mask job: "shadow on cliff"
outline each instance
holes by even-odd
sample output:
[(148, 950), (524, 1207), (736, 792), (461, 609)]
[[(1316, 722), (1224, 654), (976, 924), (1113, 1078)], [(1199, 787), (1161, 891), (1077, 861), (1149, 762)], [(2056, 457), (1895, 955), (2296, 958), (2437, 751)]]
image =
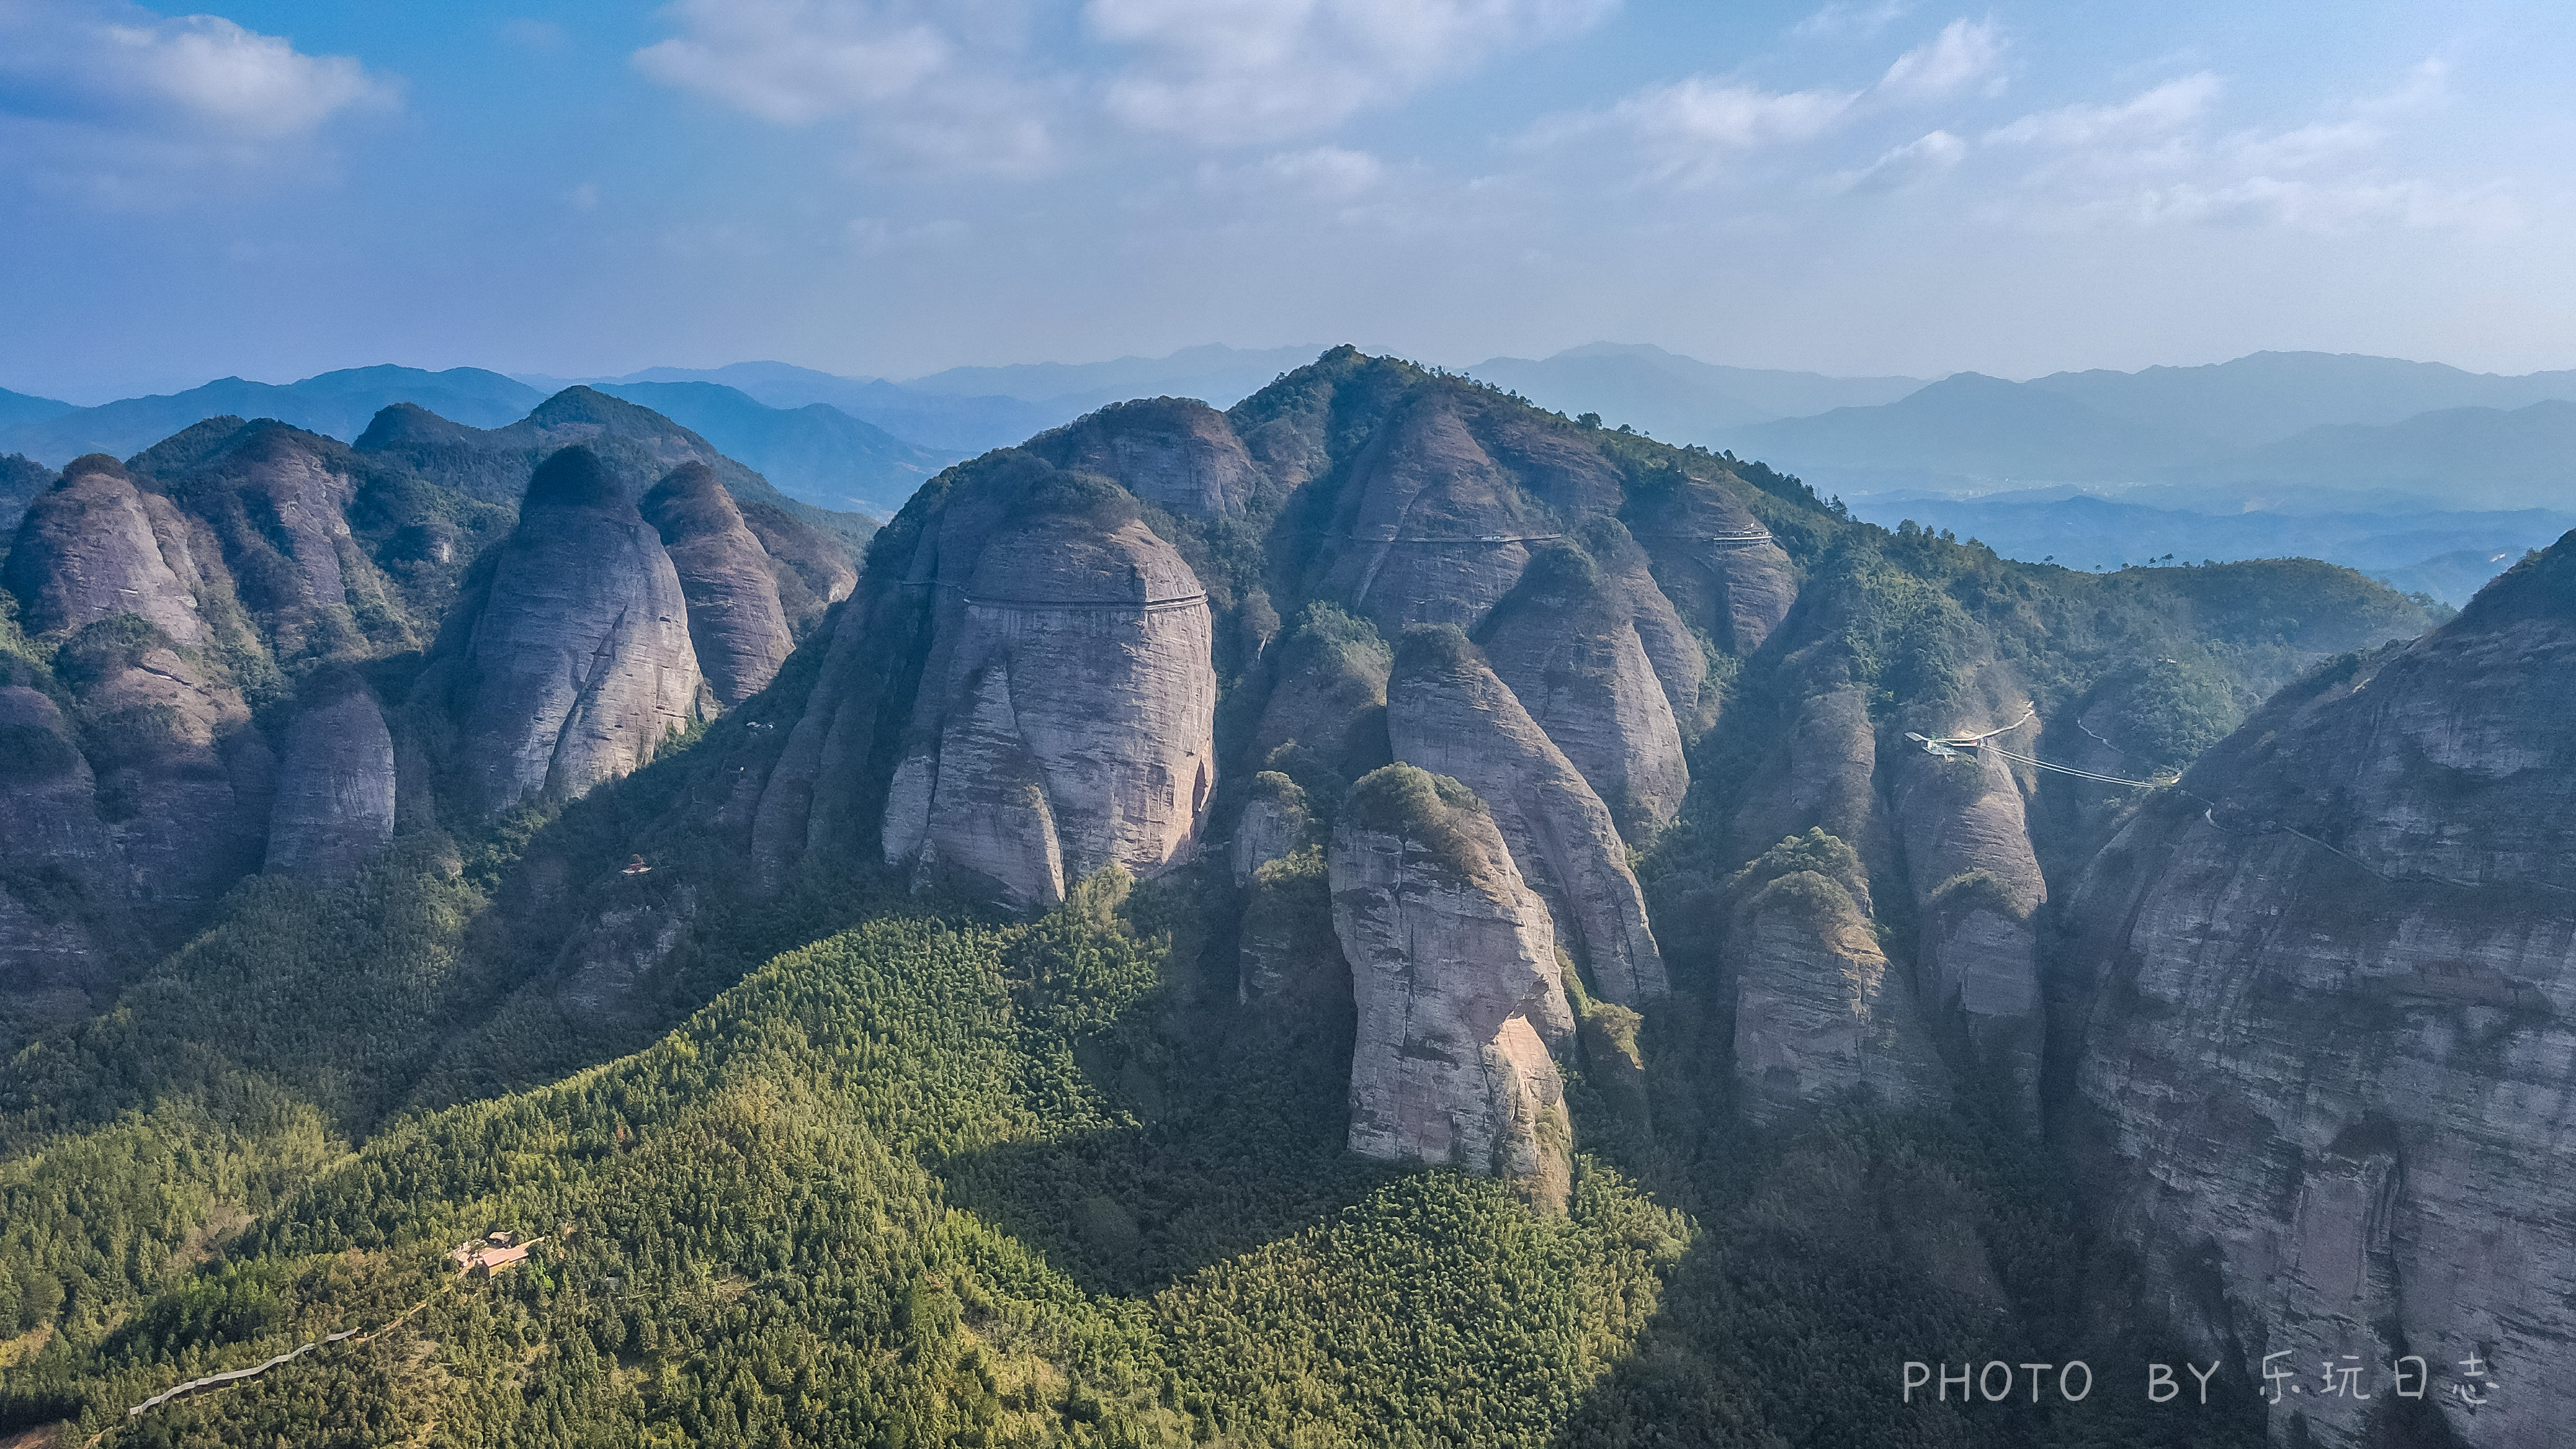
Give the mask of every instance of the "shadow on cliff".
[[(1693, 1244), (1667, 1280), (1634, 1349), (1586, 1390), (1553, 1439), (1563, 1449), (1632, 1446), (1939, 1445), (1990, 1448), (2145, 1444), (2260, 1449), (2262, 1416), (2248, 1391), (2218, 1383), (2208, 1406), (2148, 1405), (2140, 1391), (2150, 1361), (2182, 1362), (2147, 1325), (2090, 1320), (2080, 1288), (2095, 1270), (2074, 1204), (1998, 1093), (1964, 1090), (1954, 1111), (1906, 1111), (1855, 1095), (1757, 1126), (1745, 1118), (1731, 1070), (1732, 992), (1684, 991), (1649, 1016), (1641, 1035), (1644, 1090), (1625, 1105), (1589, 1072), (1568, 1083), (1579, 1145), (1695, 1219)], [(2006, 1401), (1904, 1399), (1907, 1362), (2014, 1366), (2017, 1385)], [(2085, 1359), (2096, 1384), (2081, 1403), (2057, 1402), (2055, 1365)], [(2052, 1365), (2037, 1406), (2023, 1364)]]

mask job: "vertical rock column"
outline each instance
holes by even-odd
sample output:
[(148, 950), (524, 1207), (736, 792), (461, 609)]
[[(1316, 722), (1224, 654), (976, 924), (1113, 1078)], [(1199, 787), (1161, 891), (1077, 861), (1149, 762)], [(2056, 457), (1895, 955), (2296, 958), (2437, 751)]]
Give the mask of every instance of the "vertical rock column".
[[(2041, 1049), (2042, 1016), (2032, 916), (2048, 893), (2030, 840), (2021, 786), (2006, 763), (1989, 750), (1949, 760), (1908, 749), (1894, 767), (1894, 811), (1920, 922), (1917, 990), (1939, 1010), (1958, 1009), (1985, 1068), (2005, 1078), (2024, 1107), (2035, 1111)], [(1981, 733), (2027, 712), (2017, 704), (1996, 707), (1939, 728), (1939, 732)], [(2024, 730), (2016, 748), (2029, 749), (2035, 730)]]
[(92, 454), (68, 464), (62, 484), (30, 505), (8, 559), (7, 576), (29, 629), (62, 641), (67, 653), (56, 665), (78, 675), (101, 811), (124, 869), (124, 891), (154, 929), (178, 928), (259, 862), (274, 764), (240, 691), (205, 649), (217, 640), (201, 604), (223, 577), (220, 551), (206, 531), (159, 494), (143, 492), (114, 459)]
[(1570, 1135), (1560, 1079), (1541, 1032), (1561, 1039), (1571, 1028), (1547, 912), (1523, 883), (1489, 815), (1463, 785), (1397, 764), (1368, 775), (1354, 790), (1328, 856), (1335, 931), (1353, 973), (1358, 1026), (1351, 1081), (1351, 1148), (1370, 1157), (1448, 1166), (1511, 1180), (1542, 1207), (1562, 1212), (1570, 1185)]
[(641, 500), (641, 513), (654, 525), (672, 561), (687, 602), (689, 630), (697, 658), (718, 701), (728, 707), (738, 705), (766, 686), (790, 653), (793, 642), (770, 557), (710, 468), (694, 460), (673, 471)]
[(1737, 1073), (1752, 1090), (1747, 1102), (1758, 1119), (1795, 1104), (1827, 1100), (1861, 1090), (1896, 1106), (1917, 1106), (1946, 1097), (1943, 1069), (1920, 1024), (1913, 997), (1890, 967), (1867, 917), (1869, 895), (1858, 855), (1844, 842), (1818, 829), (1776, 844), (1730, 883), (1731, 911), (1727, 940), (1738, 989), (1734, 1049)]
[(518, 525), (502, 550), (466, 643), (459, 747), (473, 805), (484, 816), (537, 798), (568, 799), (649, 763), (666, 737), (685, 728), (701, 714), (703, 686), (680, 580), (655, 531), (622, 495), (589, 448), (574, 445), (551, 456), (530, 480)]

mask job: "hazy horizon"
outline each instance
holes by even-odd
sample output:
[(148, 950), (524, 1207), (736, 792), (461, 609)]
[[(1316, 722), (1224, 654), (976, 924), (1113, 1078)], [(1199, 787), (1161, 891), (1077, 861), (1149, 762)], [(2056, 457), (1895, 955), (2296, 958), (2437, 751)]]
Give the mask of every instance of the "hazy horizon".
[[(712, 362), (656, 361), (621, 370), (576, 375), (533, 369), (505, 369), (469, 360), (429, 365), (387, 357), (300, 372), (261, 375), (239, 370), (186, 377), (170, 377), (124, 385), (109, 383), (50, 391), (40, 386), (1, 385), (13, 391), (87, 407), (129, 398), (180, 393), (228, 378), (272, 385), (291, 385), (326, 373), (383, 364), (437, 371), (453, 367), (482, 368), (534, 386), (615, 382), (658, 370), (708, 374), (732, 366), (777, 364), (830, 374), (829, 368), (781, 357), (734, 357)], [(1096, 357), (1034, 357), (960, 363), (932, 372), (898, 376), (840, 373), (830, 375), (858, 382), (881, 380), (903, 385), (962, 368), (1092, 367), (1124, 362), (1160, 362), (1195, 348), (1222, 347), (1242, 354), (1284, 350), (1300, 344), (1244, 345), (1220, 342), (1190, 344), (1158, 354), (1127, 353)], [(1390, 348), (1354, 343), (1365, 353), (1405, 356), (1406, 360), (1456, 371), (1470, 371), (1482, 363), (1504, 359), (1540, 360), (1590, 346), (1663, 346), (1622, 339), (1597, 338), (1558, 349), (1503, 351), (1470, 360), (1405, 355)], [(2144, 363), (2136, 367), (2104, 370), (2135, 372), (2161, 367), (2181, 369), (2220, 365), (2264, 352), (2317, 352), (2321, 349), (2259, 348), (2247, 353), (2189, 361)], [(2333, 354), (2453, 367), (2466, 372), (2506, 376), (2561, 370), (2545, 366), (2502, 374), (2436, 357), (2388, 357), (2384, 354)], [(1697, 356), (1664, 346), (1665, 352), (1714, 365), (1760, 371), (1814, 372), (1757, 361)], [(1978, 369), (1932, 374), (1905, 374), (1888, 368), (1814, 373), (1833, 378), (1911, 376), (1926, 384)], [(2055, 373), (2093, 370), (2077, 365), (2044, 373), (1987, 375), (2022, 383)], [(1342, 343), (1310, 344), (1316, 354)]]

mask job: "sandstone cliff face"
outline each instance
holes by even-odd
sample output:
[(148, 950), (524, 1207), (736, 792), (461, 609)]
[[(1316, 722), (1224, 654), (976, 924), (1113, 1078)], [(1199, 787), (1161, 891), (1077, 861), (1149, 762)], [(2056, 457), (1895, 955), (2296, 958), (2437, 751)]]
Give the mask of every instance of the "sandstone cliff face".
[(1401, 642), (1389, 693), (1388, 732), (1397, 760), (1458, 779), (1486, 804), (1518, 868), (1563, 924), (1563, 932), (1605, 998), (1626, 1006), (1667, 994), (1664, 964), (1646, 919), (1644, 900), (1609, 810), (1463, 635), (1451, 630), (1425, 629), (1409, 632)]
[(1352, 1069), (1350, 1146), (1366, 1156), (1455, 1167), (1513, 1180), (1543, 1206), (1562, 1212), (1570, 1183), (1570, 1133), (1562, 1103), (1562, 1083), (1538, 1028), (1545, 1021), (1571, 1028), (1547, 913), (1523, 885), (1500, 836), (1463, 787), (1399, 764), (1363, 780), (1333, 841), (1329, 864), (1336, 934), (1351, 965), (1359, 1028)]
[(1253, 797), (1243, 806), (1234, 841), (1233, 868), (1237, 884), (1249, 883), (1261, 867), (1290, 853), (1303, 844), (1313, 823), (1305, 792), (1287, 775), (1273, 771), (1262, 771), (1253, 780)]
[(1624, 590), (1616, 589), (1590, 555), (1565, 544), (1546, 545), (1533, 566), (1489, 620), (1480, 642), (1493, 668), (1543, 733), (1564, 752), (1629, 837), (1645, 837), (1673, 821), (1689, 784), (1681, 736), (1670, 701), (1635, 626)]
[(1261, 480), (1260, 472), (1224, 414), (1194, 400), (1164, 397), (1114, 404), (1030, 442), (1028, 448), (1060, 468), (1093, 472), (1114, 479), (1140, 499), (1185, 517), (1206, 518), (1243, 514)]
[(63, 482), (29, 506), (7, 562), (9, 588), (18, 596), (29, 633), (67, 632), (119, 613), (136, 615), (182, 646), (196, 646), (208, 639), (195, 591), (196, 569), (183, 528), (167, 501), (142, 494), (113, 460), (93, 454), (68, 464)]
[(675, 470), (642, 499), (641, 512), (657, 531), (677, 573), (686, 602), (689, 631), (700, 665), (718, 702), (737, 706), (767, 685), (792, 649), (793, 640), (766, 549), (746, 526), (740, 511), (707, 466), (693, 461)]
[(500, 552), (458, 657), (458, 762), (471, 812), (484, 817), (536, 798), (567, 799), (649, 762), (664, 739), (700, 716), (703, 688), (679, 578), (652, 527), (618, 493), (587, 449), (575, 447), (554, 454), (531, 481), (518, 526)]
[[(2009, 1082), (2025, 1108), (2035, 1110), (2043, 1031), (2033, 915), (2048, 893), (2031, 841), (2022, 784), (2008, 764), (1990, 752), (1948, 760), (1911, 748), (1897, 753), (1890, 770), (1894, 817), (1918, 916), (1917, 990), (1936, 1011), (1959, 1010), (1983, 1065)], [(1983, 691), (1989, 701), (1962, 714), (1945, 710), (1899, 717), (1925, 735), (1973, 734), (2010, 724), (2028, 711), (2001, 673), (1988, 666)], [(2025, 753), (2038, 750), (2036, 721), (2008, 736), (2012, 748)]]
[(1737, 900), (1727, 942), (1738, 985), (1734, 1060), (1757, 1120), (1797, 1105), (1863, 1092), (1898, 1107), (1918, 1107), (1946, 1099), (1946, 1074), (1921, 1023), (1901, 971), (1892, 972), (1867, 919), (1868, 891), (1859, 858), (1844, 842), (1813, 828), (1805, 836), (1786, 839), (1750, 866), (1732, 888)]
[(1260, 866), (1247, 887), (1238, 935), (1238, 1001), (1280, 1016), (1298, 1016), (1311, 1023), (1346, 999), (1351, 975), (1335, 933), (1327, 850), (1312, 843)]
[(87, 718), (99, 808), (119, 869), (97, 888), (103, 897), (139, 907), (152, 925), (173, 927), (256, 864), (268, 810), (273, 762), (238, 689), (200, 653), (214, 636), (199, 605), (220, 558), (198, 556), (207, 536), (163, 496), (142, 492), (112, 459), (75, 459), (61, 485), (29, 507), (8, 563), (9, 580), (29, 626), (64, 643), (55, 669), (77, 693)]
[(540, 462), (563, 447), (580, 445), (596, 456), (620, 493), (636, 499), (674, 471), (694, 463), (711, 470), (766, 553), (783, 610), (796, 631), (815, 625), (828, 605), (848, 596), (857, 578), (847, 550), (868, 532), (856, 515), (831, 515), (796, 504), (747, 467), (721, 454), (706, 440), (650, 410), (582, 386), (556, 394), (515, 425), (489, 430), (466, 427), (404, 403), (383, 409), (352, 446), (357, 453), (484, 502), (507, 505), (520, 499)]
[(1639, 491), (1631, 505), (1630, 528), (1654, 560), (1655, 577), (1686, 620), (1705, 631), (1723, 648), (1740, 657), (1758, 650), (1785, 618), (1798, 592), (1793, 564), (1756, 517), (1722, 488), (1699, 478), (1661, 479), (1661, 487)]
[(889, 786), (882, 839), (886, 859), (962, 878), (1019, 905), (1053, 905), (1071, 882), (1113, 863), (1147, 876), (1194, 850), (1213, 784), (1215, 684), (1206, 593), (1176, 552), (1133, 517), (1119, 516), (1120, 499), (1058, 474), (994, 484), (1014, 494), (957, 510), (955, 550), (924, 583), (956, 594), (941, 600), (903, 757)]
[(1492, 456), (1471, 432), (1459, 398), (1449, 389), (1424, 389), (1379, 428), (1354, 462), (1350, 500), (1336, 517), (1326, 593), (1369, 617), (1390, 634), (1412, 623), (1440, 623), (1472, 630), (1517, 581), (1535, 544), (1558, 536), (1559, 524)]
[[(2097, 981), (2083, 1043), (2081, 1086), (2111, 1156), (2104, 1202), (2145, 1251), (2149, 1279), (2186, 1330), (2248, 1374), (2276, 1350), (2304, 1372), (2349, 1352), (2378, 1366), (2409, 1352), (2431, 1362), (2435, 1402), (2460, 1442), (2483, 1447), (2560, 1444), (2576, 1408), (2576, 912), (2576, 539), (2567, 539), (2493, 583), (2455, 622), (2412, 643), (2337, 666), (2285, 693), (2220, 745), (2100, 854), (2077, 893), (2078, 961)], [(2310, 1394), (2273, 1410), (2276, 1436), (2296, 1412), (2314, 1442), (2358, 1444), (2367, 1404)], [(2493, 1377), (2483, 1391), (2463, 1363), (2474, 1355)], [(2471, 1412), (2458, 1388), (2490, 1402)]]
[(347, 879), (392, 837), (395, 822), (396, 776), (393, 738), (374, 695), (351, 679), (307, 703), (288, 726), (266, 846), (266, 869), (319, 885), (336, 884)]
[[(1852, 845), (1866, 862), (1883, 865), (1893, 858), (1892, 836), (1877, 793), (1878, 740), (1864, 691), (1846, 683), (1797, 699), (1781, 724), (1779, 756), (1729, 828), (1728, 849), (1735, 857), (1749, 859), (1780, 838), (1815, 827)], [(1865, 887), (1857, 898), (1864, 910), (1873, 908)]]
[[(94, 778), (66, 719), (52, 699), (32, 687), (0, 685), (0, 872), (0, 993), (37, 1006), (40, 1019), (62, 1019), (89, 1007), (88, 989), (105, 983), (107, 973), (91, 928), (97, 906), (121, 891), (121, 860), (96, 810)], [(32, 888), (50, 878), (55, 890)]]
[(243, 604), (260, 620), (269, 650), (281, 660), (365, 650), (350, 611), (355, 583), (361, 598), (382, 593), (384, 585), (363, 553), (352, 545), (348, 513), (356, 492), (345, 453), (326, 440), (279, 423), (250, 424), (223, 440), (224, 451), (198, 474), (181, 479), (176, 500), (207, 520), (220, 543), (228, 572), (237, 582)]

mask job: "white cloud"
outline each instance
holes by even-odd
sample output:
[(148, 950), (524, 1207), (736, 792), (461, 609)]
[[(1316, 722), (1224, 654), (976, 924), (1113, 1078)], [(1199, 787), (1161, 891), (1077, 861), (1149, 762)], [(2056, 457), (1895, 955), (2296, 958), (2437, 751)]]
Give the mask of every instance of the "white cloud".
[(662, 12), (681, 33), (634, 53), (634, 63), (647, 75), (776, 125), (804, 128), (828, 121), (853, 121), (859, 151), (876, 161), (1008, 174), (1032, 173), (1052, 161), (1064, 121), (1061, 86), (1045, 75), (1025, 75), (1017, 42), (1025, 21), (1024, 7), (1010, 0), (938, 5), (922, 0), (678, 0)]
[(2076, 105), (2028, 115), (1988, 132), (1985, 138), (1989, 143), (2036, 144), (2070, 147), (2155, 136), (2172, 131), (2199, 119), (2222, 91), (2217, 76), (2203, 72), (2164, 83), (2118, 105)]
[(2364, 116), (2393, 117), (2427, 113), (2441, 108), (2449, 99), (2448, 64), (2437, 57), (2430, 57), (2411, 68), (2403, 82), (2392, 92), (2357, 103), (2355, 110)]
[(210, 15), (165, 18), (118, 0), (71, 3), (0, 0), (0, 166), (23, 170), (40, 183), (86, 191), (100, 200), (135, 203), (167, 199), (191, 177), (219, 170), (232, 178), (306, 156), (327, 126), (349, 113), (391, 108), (399, 89), (350, 58), (304, 55), (288, 42)]
[(1615, 8), (1616, 0), (1087, 0), (1079, 17), (1094, 46), (1041, 57), (1031, 38), (1069, 16), (1070, 0), (677, 0), (661, 12), (677, 33), (633, 56), (643, 73), (759, 119), (790, 128), (849, 122), (863, 156), (974, 171), (1027, 174), (1089, 149), (1107, 125), (1218, 147), (1269, 142), (1330, 129), (1363, 109), (1391, 104), (1511, 49), (1583, 28)]
[(1897, 58), (1874, 90), (1877, 96), (1893, 103), (1919, 103), (1943, 99), (1974, 87), (1986, 88), (1989, 94), (1999, 88), (2004, 42), (1992, 23), (1958, 19), (1946, 26), (1934, 40)]
[(2313, 232), (2338, 233), (2395, 228), (2502, 232), (2518, 227), (2521, 215), (2511, 198), (2489, 189), (2452, 190), (2419, 180), (2316, 182), (2255, 176), (2217, 187), (2187, 182), (2140, 192), (2126, 205), (2135, 220), (2145, 224), (2275, 225)]
[(1836, 175), (1830, 189), (1863, 193), (1901, 190), (1930, 181), (1954, 168), (1966, 154), (1967, 142), (1949, 132), (1939, 129), (1888, 151), (1866, 167)]
[(636, 52), (635, 64), (656, 79), (709, 96), (755, 117), (784, 125), (804, 125), (832, 116), (854, 114), (910, 97), (952, 62), (952, 45), (932, 25), (880, 5), (816, 3), (811, 0), (681, 0), (666, 12), (681, 23), (685, 33)]
[(1605, 111), (1554, 118), (1533, 129), (1527, 144), (1539, 148), (1555, 148), (1600, 135), (1615, 137), (1642, 165), (1643, 179), (1658, 184), (1700, 185), (1715, 179), (1742, 157), (1764, 149), (1809, 141), (1835, 128), (1860, 96), (1857, 92), (1818, 90), (1777, 93), (1735, 83), (1696, 77), (1632, 94)]
[(2307, 169), (2371, 150), (2387, 138), (2386, 128), (2363, 120), (2334, 123), (2317, 123), (2270, 135), (2249, 133), (2230, 138), (2226, 145), (2229, 158), (2243, 169), (2258, 173)]
[(2211, 123), (2224, 87), (2207, 72), (2169, 81), (2118, 104), (2079, 105), (2028, 115), (1986, 133), (1988, 144), (2033, 155), (2016, 198), (1993, 214), (2042, 226), (2271, 226), (2326, 234), (2397, 228), (2505, 232), (2521, 225), (2521, 213), (2512, 196), (2495, 187), (2455, 187), (2390, 173), (2383, 158), (2400, 118), (2437, 108), (2447, 93), (2443, 63), (2429, 59), (2386, 96), (2334, 106), (2343, 116), (2280, 129), (2218, 132)]
[(1271, 155), (1258, 163), (1258, 174), (1273, 188), (1324, 201), (1349, 202), (1376, 190), (1386, 179), (1388, 168), (1379, 158), (1367, 152), (1328, 146)]
[(1874, 4), (1855, 4), (1837, 0), (1801, 20), (1791, 28), (1790, 35), (1800, 38), (1828, 37), (1849, 33), (1865, 38), (1873, 37), (1913, 8), (1911, 0), (1880, 0)]
[[(1816, 142), (1865, 118), (1999, 84), (2005, 42), (1993, 24), (1961, 19), (1948, 24), (1934, 39), (1898, 57), (1875, 85), (1859, 90), (1824, 88), (1772, 91), (1731, 79), (1697, 76), (1635, 92), (1605, 109), (1547, 118), (1531, 129), (1522, 144), (1532, 150), (1561, 150), (1607, 139), (1633, 156), (1640, 180), (1653, 185), (1700, 186), (1733, 173), (1757, 154)], [(1937, 158), (1964, 143), (1942, 130), (1911, 144), (1926, 148), (1893, 166), (1944, 169), (1958, 157)], [(1872, 167), (1833, 178), (1831, 185), (1853, 184)]]
[(1328, 129), (1362, 110), (1399, 102), (1431, 84), (1470, 70), (1495, 54), (1582, 29), (1614, 9), (1615, 0), (1089, 0), (1083, 16), (1097, 37), (1136, 53), (1107, 83), (1107, 113), (1135, 129), (1221, 143), (1269, 141)]

